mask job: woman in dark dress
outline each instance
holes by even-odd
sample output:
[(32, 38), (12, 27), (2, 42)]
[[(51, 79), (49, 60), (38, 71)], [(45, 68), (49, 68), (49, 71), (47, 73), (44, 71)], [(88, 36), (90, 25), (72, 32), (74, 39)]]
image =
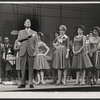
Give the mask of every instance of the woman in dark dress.
[(53, 53), (54, 51), (52, 58), (52, 67), (54, 70), (54, 78), (53, 82), (56, 83), (57, 79), (57, 69), (54, 69), (54, 63), (55, 57), (55, 53), (57, 49), (56, 47), (57, 43), (56, 40), (57, 42), (57, 37), (59, 36), (59, 32), (55, 32), (54, 34), (55, 38), (53, 42)]
[(84, 85), (85, 84), (84, 80), (85, 76), (85, 70), (87, 67), (91, 67), (92, 65), (88, 56), (85, 50), (86, 44), (86, 38), (83, 34), (83, 33), (85, 29), (86, 28), (82, 25), (79, 25), (78, 28), (78, 35), (74, 37), (73, 52), (74, 56), (73, 54), (73, 59), (72, 68), (76, 69), (76, 84), (79, 85), (80, 83), (80, 73), (82, 73), (82, 83), (80, 84)]
[[(60, 35), (57, 37), (55, 46), (57, 50), (56, 49), (55, 56), (54, 60), (55, 58), (54, 63), (54, 69), (57, 69), (58, 71), (58, 80), (56, 84), (57, 85), (61, 84), (62, 83), (65, 85), (66, 85), (67, 70), (69, 68), (70, 68), (69, 53), (69, 45), (70, 41), (69, 43), (69, 37), (65, 34), (67, 29), (66, 26), (62, 25), (59, 27), (60, 32), (59, 30)], [(63, 76), (64, 77), (63, 82), (62, 80)]]

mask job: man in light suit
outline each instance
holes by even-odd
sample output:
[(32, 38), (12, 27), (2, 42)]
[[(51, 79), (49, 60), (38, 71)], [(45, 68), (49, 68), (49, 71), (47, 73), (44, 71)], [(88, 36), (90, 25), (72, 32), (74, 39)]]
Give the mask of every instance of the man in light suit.
[(24, 24), (25, 28), (24, 30), (20, 30), (18, 34), (18, 41), (21, 42), (20, 51), (20, 60), (21, 64), (20, 62), (21, 66), (21, 72), (22, 76), (21, 85), (18, 86), (18, 88), (25, 88), (25, 84), (26, 86), (25, 81), (25, 77), (26, 63), (26, 62), (28, 58), (28, 63), (29, 77), (29, 86), (30, 88), (34, 88), (32, 81), (33, 79), (33, 70), (34, 56), (36, 55), (37, 49), (37, 40), (38, 42), (37, 37), (37, 32), (33, 31), (30, 27), (31, 27), (31, 21), (28, 19), (26, 19)]
[(0, 38), (0, 83), (2, 83), (2, 73), (3, 75), (2, 70), (2, 60), (5, 59), (5, 50), (4, 46), (1, 42), (1, 36)]

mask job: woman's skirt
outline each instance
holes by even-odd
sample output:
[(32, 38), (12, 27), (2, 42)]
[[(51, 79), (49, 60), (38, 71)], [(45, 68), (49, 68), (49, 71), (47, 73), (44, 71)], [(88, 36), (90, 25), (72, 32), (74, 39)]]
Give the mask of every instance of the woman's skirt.
[(96, 69), (100, 69), (100, 51), (95, 51), (97, 52), (93, 53), (94, 67), (96, 67)]
[(89, 68), (93, 66), (89, 58), (89, 57), (86, 52), (82, 52), (76, 55), (73, 55), (72, 69), (81, 70), (87, 68)]
[(57, 69), (65, 69), (70, 68), (70, 60), (68, 59), (66, 59), (67, 49), (64, 45), (63, 47), (59, 47), (54, 53), (53, 60), (52, 68)]
[(39, 54), (35, 57), (34, 61), (34, 65), (33, 69), (39, 70), (46, 69), (50, 69), (50, 67), (47, 61), (47, 59), (44, 55), (40, 54)]
[(55, 64), (55, 60), (56, 54), (56, 50), (55, 50), (53, 55), (52, 58), (51, 63), (51, 67), (54, 68)]

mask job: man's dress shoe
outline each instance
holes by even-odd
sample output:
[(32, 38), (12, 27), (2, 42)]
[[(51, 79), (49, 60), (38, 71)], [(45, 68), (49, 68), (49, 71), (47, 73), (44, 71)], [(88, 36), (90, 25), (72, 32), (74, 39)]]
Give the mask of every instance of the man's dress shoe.
[(30, 84), (29, 86), (30, 88), (34, 88), (33, 84)]
[(22, 84), (17, 87), (19, 88), (25, 88), (25, 86), (26, 85)]

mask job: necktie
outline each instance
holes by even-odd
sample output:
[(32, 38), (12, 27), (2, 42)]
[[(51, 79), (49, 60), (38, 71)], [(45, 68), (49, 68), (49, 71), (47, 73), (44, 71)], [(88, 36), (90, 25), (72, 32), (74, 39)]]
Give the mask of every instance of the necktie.
[(5, 47), (8, 48), (8, 46), (9, 45), (5, 44)]
[(30, 33), (30, 29), (27, 29), (27, 30), (28, 35), (32, 34)]

